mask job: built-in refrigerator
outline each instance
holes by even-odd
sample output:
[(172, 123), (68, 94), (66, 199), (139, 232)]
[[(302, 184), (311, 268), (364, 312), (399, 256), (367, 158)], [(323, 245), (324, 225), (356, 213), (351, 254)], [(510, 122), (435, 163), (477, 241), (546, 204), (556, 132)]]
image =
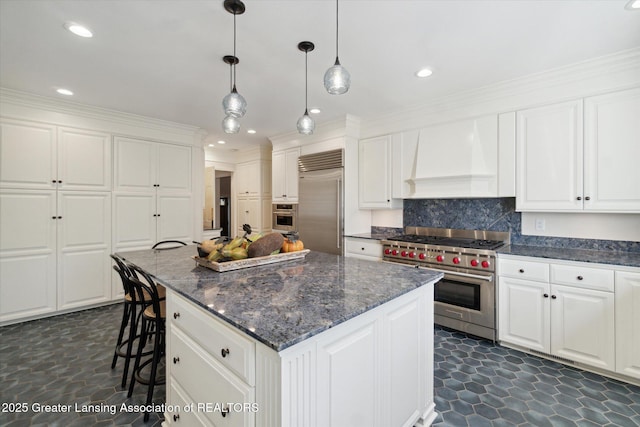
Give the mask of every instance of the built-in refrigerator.
[(300, 239), (304, 242), (305, 247), (313, 251), (318, 251), (343, 255), (343, 183), (342, 150), (334, 150), (334, 151), (303, 156), (299, 157), (299, 193), (298, 216), (298, 230)]

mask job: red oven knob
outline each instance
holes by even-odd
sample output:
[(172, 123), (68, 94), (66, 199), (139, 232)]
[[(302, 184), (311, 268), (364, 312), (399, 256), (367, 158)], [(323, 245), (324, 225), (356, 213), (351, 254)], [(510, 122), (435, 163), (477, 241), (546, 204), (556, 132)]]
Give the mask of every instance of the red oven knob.
[(384, 252), (387, 256), (388, 255), (391, 253), (391, 250), (388, 248), (386, 248)]
[(452, 261), (453, 261), (454, 264), (459, 264), (461, 261), (459, 257), (454, 257)]
[(474, 259), (470, 261), (471, 266), (476, 267), (479, 265), (479, 261), (475, 259)]
[(403, 250), (401, 253), (402, 258), (403, 257), (407, 257), (408, 253), (407, 252)]
[(409, 252), (409, 255), (408, 253), (409, 258), (414, 258), (416, 254), (414, 253), (416, 252)]
[(419, 255), (419, 259), (422, 260), (424, 260), (426, 257), (425, 253), (420, 253)]
[(437, 263), (438, 262), (442, 262), (444, 261), (444, 257), (442, 255), (438, 255), (436, 258)]
[(481, 266), (482, 264), (482, 268), (488, 268), (490, 265), (489, 261), (485, 261), (487, 260), (483, 261), (482, 260)]
[(392, 253), (392, 255), (396, 256), (398, 253), (399, 252), (395, 249), (393, 249), (391, 253)]

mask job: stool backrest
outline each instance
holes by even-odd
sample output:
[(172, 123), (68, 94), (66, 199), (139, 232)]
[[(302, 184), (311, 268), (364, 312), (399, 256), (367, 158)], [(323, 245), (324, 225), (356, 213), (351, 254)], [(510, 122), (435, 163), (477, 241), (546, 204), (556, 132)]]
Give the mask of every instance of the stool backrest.
[(129, 268), (126, 264), (124, 260), (117, 255), (111, 254), (110, 256), (116, 264), (112, 267), (119, 274), (125, 295), (129, 295), (135, 301), (135, 292), (133, 292), (129, 281), (132, 274)]
[(183, 246), (184, 246), (188, 245), (184, 242), (177, 240), (163, 240), (165, 241), (160, 241), (153, 245), (152, 249), (162, 250), (169, 249), (174, 249)]
[(138, 297), (140, 301), (144, 300), (144, 291), (151, 297), (151, 302), (157, 320), (161, 319), (160, 297), (158, 291), (156, 283), (152, 277), (143, 270), (132, 264), (128, 264), (128, 267), (132, 273), (132, 277), (130, 279), (130, 283), (137, 293)]

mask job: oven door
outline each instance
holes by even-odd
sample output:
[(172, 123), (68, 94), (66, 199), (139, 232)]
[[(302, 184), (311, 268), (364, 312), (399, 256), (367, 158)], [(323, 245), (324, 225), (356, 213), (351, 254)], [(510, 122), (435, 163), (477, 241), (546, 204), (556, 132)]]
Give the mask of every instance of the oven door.
[(273, 214), (272, 229), (279, 231), (297, 231), (296, 218), (295, 213), (291, 212), (274, 212)]
[(443, 279), (436, 283), (434, 291), (435, 314), (447, 318), (488, 328), (495, 329), (495, 287), (493, 274), (482, 275), (457, 271), (438, 270), (432, 269), (444, 273)]

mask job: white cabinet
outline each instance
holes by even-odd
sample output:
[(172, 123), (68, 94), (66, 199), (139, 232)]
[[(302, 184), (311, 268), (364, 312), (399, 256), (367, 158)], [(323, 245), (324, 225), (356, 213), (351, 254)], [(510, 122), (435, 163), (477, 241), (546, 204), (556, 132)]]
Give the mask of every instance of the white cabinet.
[(499, 258), (499, 338), (501, 342), (567, 359), (607, 371), (615, 371), (614, 279), (613, 270), (589, 267), (579, 263), (564, 264), (540, 262), (532, 259), (517, 257), (504, 258)]
[(243, 224), (249, 224), (255, 232), (271, 232), (272, 201), (271, 192), (272, 187), (271, 182), (271, 162), (263, 160), (254, 160), (238, 164), (235, 171), (233, 185), (237, 194), (235, 214), (236, 223), (235, 224), (236, 234), (242, 235), (244, 232), (242, 228)]
[(365, 259), (377, 261), (381, 260), (383, 255), (381, 242), (378, 240), (374, 240), (365, 238), (345, 237), (345, 256)]
[(637, 142), (640, 131), (640, 123), (636, 118), (640, 116), (640, 88), (530, 109), (517, 112), (517, 176), (516, 209), (520, 211), (574, 211), (635, 212), (640, 211), (640, 187), (636, 184), (640, 179), (640, 172), (633, 161), (640, 156), (640, 146)]
[(179, 240), (189, 243), (193, 238), (193, 212), (191, 188), (191, 147), (120, 137), (115, 140), (115, 187), (113, 212), (114, 222), (113, 245), (116, 250), (146, 249), (163, 240)]
[(396, 426), (429, 425), (435, 417), (433, 395), (433, 288), (428, 284), (279, 352), (273, 350), (231, 327), (211, 314), (170, 290), (167, 296), (167, 361), (167, 405), (178, 405), (184, 409), (184, 402), (220, 402), (224, 407), (230, 401), (245, 409), (239, 412), (232, 407), (223, 419), (221, 410), (188, 415), (168, 413), (164, 417), (168, 425), (180, 426), (186, 419), (196, 425), (281, 426), (288, 427), (307, 425), (331, 426), (360, 425), (385, 427)]
[(638, 379), (640, 379), (640, 272), (616, 271), (615, 280), (615, 300), (616, 310), (615, 314), (616, 340), (616, 372)]
[(273, 202), (285, 202), (294, 203), (298, 201), (298, 158), (300, 154), (300, 148), (296, 148), (272, 153), (272, 194)]
[(359, 167), (358, 171), (359, 193), (359, 208), (364, 209), (397, 208), (402, 208), (402, 200), (392, 198), (392, 143), (393, 139), (391, 135), (373, 138), (360, 140), (358, 144), (359, 152)]

